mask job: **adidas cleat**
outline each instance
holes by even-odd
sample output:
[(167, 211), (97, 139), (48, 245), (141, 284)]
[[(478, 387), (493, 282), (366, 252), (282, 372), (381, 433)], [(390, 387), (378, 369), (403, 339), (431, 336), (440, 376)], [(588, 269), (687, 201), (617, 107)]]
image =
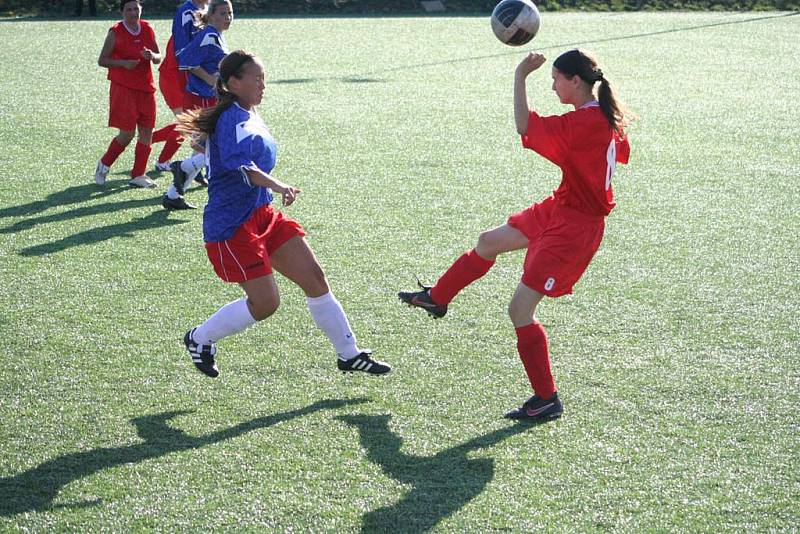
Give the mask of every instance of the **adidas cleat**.
[(513, 409), (505, 414), (506, 418), (517, 420), (550, 420), (555, 419), (561, 416), (563, 412), (563, 406), (556, 392), (550, 400), (544, 400), (535, 395), (526, 400), (521, 407)]
[(216, 345), (213, 343), (209, 345), (199, 345), (191, 338), (195, 328), (185, 334), (184, 341), (186, 348), (189, 353), (196, 368), (206, 375), (213, 378), (217, 377), (220, 374), (215, 361)]
[(162, 205), (165, 209), (170, 210), (192, 210), (197, 207), (189, 203), (183, 197), (179, 197), (175, 199), (169, 198), (168, 194), (165, 193), (162, 198)]
[(385, 374), (391, 371), (391, 367), (387, 364), (370, 358), (372, 353), (368, 348), (354, 357), (350, 359), (337, 358), (337, 365), (338, 369), (344, 372), (354, 372), (358, 371), (376, 375)]

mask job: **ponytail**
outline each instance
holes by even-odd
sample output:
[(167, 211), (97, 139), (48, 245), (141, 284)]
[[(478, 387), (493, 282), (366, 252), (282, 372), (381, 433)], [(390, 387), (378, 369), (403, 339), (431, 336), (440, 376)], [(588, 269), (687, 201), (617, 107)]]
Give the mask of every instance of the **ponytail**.
[(600, 69), (596, 58), (588, 51), (574, 49), (560, 55), (553, 63), (555, 68), (570, 77), (577, 76), (591, 87), (596, 83), (600, 83), (597, 89), (597, 97), (600, 108), (608, 121), (611, 128), (621, 137), (625, 137), (625, 129), (631, 117), (630, 113), (619, 99), (613, 86)]
[(207, 27), (210, 23), (209, 21), (210, 17), (220, 5), (230, 4), (230, 0), (212, 0), (205, 10), (199, 10), (194, 12), (195, 26), (201, 29)]
[(252, 54), (242, 50), (236, 50), (224, 57), (219, 66), (219, 76), (216, 83), (217, 102), (215, 106), (203, 109), (191, 110), (186, 111), (177, 118), (178, 125), (176, 130), (188, 135), (199, 133), (211, 136), (214, 132), (218, 121), (223, 112), (238, 100), (236, 95), (228, 89), (227, 85), (231, 77), (241, 78), (245, 67), (250, 63), (256, 61), (256, 57)]

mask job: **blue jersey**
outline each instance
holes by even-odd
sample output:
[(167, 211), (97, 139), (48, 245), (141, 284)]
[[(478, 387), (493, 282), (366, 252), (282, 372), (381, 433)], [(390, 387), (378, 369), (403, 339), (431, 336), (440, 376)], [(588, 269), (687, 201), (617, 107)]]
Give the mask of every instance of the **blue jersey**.
[[(222, 36), (217, 29), (209, 25), (198, 33), (177, 57), (180, 70), (189, 70), (195, 68), (203, 68), (210, 76), (219, 73), (219, 63), (228, 53), (228, 48)], [(205, 98), (216, 97), (216, 92), (215, 88), (190, 72), (188, 76), (186, 91)]]
[(191, 41), (194, 36), (200, 31), (196, 25), (194, 15), (200, 9), (190, 0), (186, 0), (177, 10), (173, 19), (172, 27), (173, 47), (176, 58), (180, 53)]
[(249, 219), (255, 209), (273, 201), (271, 189), (252, 184), (245, 171), (249, 169), (257, 169), (269, 173), (276, 164), (277, 146), (265, 123), (255, 111), (247, 111), (234, 102), (219, 117), (214, 133), (208, 139), (206, 145), (207, 174), (209, 183), (207, 204), (204, 211), (203, 229), (205, 242), (217, 242), (229, 239), (243, 223)]

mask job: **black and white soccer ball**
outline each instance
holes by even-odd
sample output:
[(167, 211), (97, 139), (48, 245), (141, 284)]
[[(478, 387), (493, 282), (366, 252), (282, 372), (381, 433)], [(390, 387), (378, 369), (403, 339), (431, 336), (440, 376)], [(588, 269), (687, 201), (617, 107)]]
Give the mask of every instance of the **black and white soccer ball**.
[(499, 40), (507, 45), (516, 46), (524, 45), (534, 38), (540, 28), (540, 16), (537, 6), (530, 0), (501, 0), (494, 9), (491, 16), (491, 26), (494, 33)]

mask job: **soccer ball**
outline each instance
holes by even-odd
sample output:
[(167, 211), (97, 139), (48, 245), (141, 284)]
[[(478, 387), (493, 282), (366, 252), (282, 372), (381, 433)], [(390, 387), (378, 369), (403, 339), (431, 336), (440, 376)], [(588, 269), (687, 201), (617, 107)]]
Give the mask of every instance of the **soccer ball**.
[(493, 32), (500, 41), (508, 45), (519, 46), (526, 44), (537, 34), (540, 26), (540, 14), (535, 4), (530, 0), (501, 0), (494, 9), (491, 16), (491, 24)]

